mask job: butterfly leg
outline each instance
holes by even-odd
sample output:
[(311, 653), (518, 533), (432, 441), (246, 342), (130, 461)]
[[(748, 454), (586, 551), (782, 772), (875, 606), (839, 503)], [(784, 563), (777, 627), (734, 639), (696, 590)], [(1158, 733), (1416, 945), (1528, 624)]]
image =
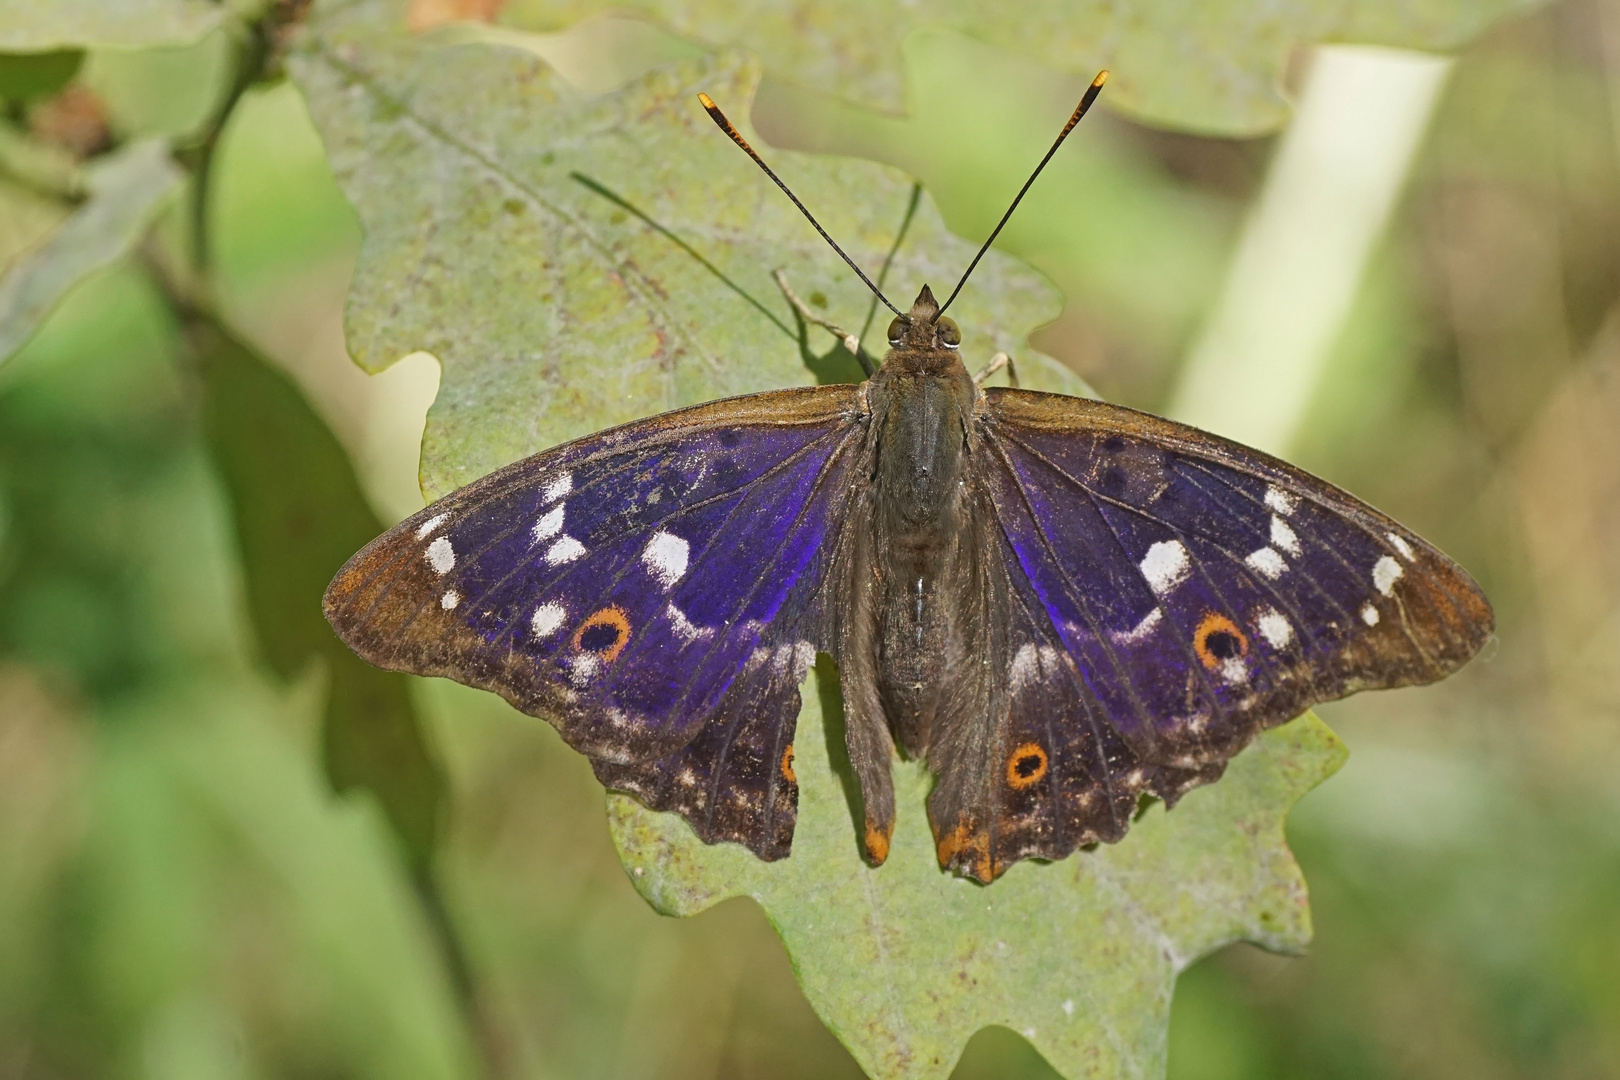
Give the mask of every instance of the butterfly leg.
[(976, 386), (982, 386), (989, 377), (1004, 368), (1008, 371), (1010, 384), (1015, 387), (1019, 384), (1014, 363), (1008, 353), (998, 352), (992, 358), (987, 366), (973, 378)]
[(848, 351), (855, 356), (867, 375), (874, 374), (877, 364), (863, 351), (858, 337), (812, 312), (809, 308), (793, 291), (789, 285), (784, 270), (776, 269), (773, 275), (779, 287), (802, 319), (807, 323), (822, 327), (837, 336)]

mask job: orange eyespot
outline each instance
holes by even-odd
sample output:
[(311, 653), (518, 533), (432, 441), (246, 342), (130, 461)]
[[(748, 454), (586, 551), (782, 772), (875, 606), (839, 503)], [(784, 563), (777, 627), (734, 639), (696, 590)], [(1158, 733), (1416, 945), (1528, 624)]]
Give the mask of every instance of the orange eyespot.
[(789, 744), (782, 754), (779, 765), (781, 774), (788, 782), (797, 784), (796, 774), (793, 768), (794, 750), (793, 744)]
[(610, 605), (591, 614), (578, 628), (573, 635), (572, 644), (575, 649), (598, 653), (604, 662), (610, 663), (617, 659), (631, 639), (631, 629), (627, 613), (617, 605)]
[(951, 318), (941, 316), (936, 323), (936, 334), (938, 342), (947, 348), (955, 349), (960, 346), (961, 336), (957, 325)]
[(1048, 770), (1048, 757), (1042, 746), (1032, 742), (1017, 746), (1008, 759), (1006, 774), (1007, 783), (1014, 789), (1024, 789), (1040, 781)]
[(1249, 645), (1246, 637), (1236, 624), (1224, 616), (1214, 612), (1208, 612), (1194, 633), (1194, 647), (1197, 655), (1206, 668), (1213, 670), (1229, 660), (1246, 656)]

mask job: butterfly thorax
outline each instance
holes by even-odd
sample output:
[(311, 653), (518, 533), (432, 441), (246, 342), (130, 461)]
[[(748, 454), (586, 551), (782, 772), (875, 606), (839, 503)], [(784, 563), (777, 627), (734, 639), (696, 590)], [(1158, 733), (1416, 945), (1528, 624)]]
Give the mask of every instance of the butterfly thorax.
[(875, 650), (884, 712), (897, 742), (911, 755), (925, 751), (950, 662), (961, 653), (972, 629), (959, 624), (966, 617), (959, 604), (969, 522), (965, 476), (971, 446), (976, 388), (950, 341), (957, 340), (954, 326), (942, 327), (932, 320), (938, 309), (926, 287), (908, 316), (896, 320), (889, 337), (894, 344), (867, 389), (871, 414), (872, 492), (871, 537), (877, 581)]

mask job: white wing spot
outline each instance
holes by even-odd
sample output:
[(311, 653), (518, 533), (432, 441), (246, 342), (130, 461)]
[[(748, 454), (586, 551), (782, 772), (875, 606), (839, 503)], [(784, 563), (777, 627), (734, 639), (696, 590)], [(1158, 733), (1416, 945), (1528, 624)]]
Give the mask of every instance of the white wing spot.
[(1415, 553), (1406, 540), (1397, 534), (1387, 532), (1386, 537), (1406, 561), (1411, 562), (1415, 560)]
[(552, 635), (563, 625), (567, 614), (564, 607), (554, 602), (549, 602), (539, 606), (534, 612), (531, 618), (531, 629), (535, 639), (544, 639)]
[(588, 651), (582, 651), (573, 658), (570, 666), (569, 679), (577, 686), (582, 686), (589, 682), (600, 670), (601, 662), (599, 654)]
[(1243, 683), (1247, 681), (1249, 673), (1244, 660), (1240, 657), (1231, 657), (1221, 663), (1219, 670), (1222, 678), (1229, 683)]
[(451, 590), (444, 593), (441, 597), (441, 608), (447, 611), (455, 609), (458, 605), (461, 598), (455, 590)]
[(1038, 671), (1037, 649), (1033, 644), (1026, 643), (1021, 646), (1015, 654), (1009, 670), (1009, 678), (1010, 688), (1015, 692), (1028, 682)]
[(456, 558), (451, 541), (446, 537), (439, 537), (430, 543), (425, 552), (425, 556), (429, 564), (436, 573), (442, 576), (455, 567)]
[(449, 515), (445, 514), (439, 514), (427, 520), (420, 526), (415, 534), (416, 539), (423, 539), (432, 533), (448, 519)]
[(543, 492), (543, 504), (548, 504), (564, 497), (572, 491), (572, 477), (571, 472), (563, 472), (548, 483)]
[(1277, 513), (1286, 516), (1291, 514), (1297, 505), (1295, 498), (1282, 490), (1272, 486), (1268, 486), (1264, 496), (1264, 502), (1267, 507)]
[(538, 519), (533, 528), (533, 541), (537, 544), (557, 535), (563, 529), (565, 510), (565, 505), (560, 504)]
[(543, 559), (547, 565), (554, 566), (571, 562), (586, 553), (586, 548), (577, 540), (564, 534), (547, 549)]
[(1110, 633), (1113, 640), (1121, 644), (1131, 644), (1142, 640), (1151, 633), (1162, 619), (1163, 613), (1161, 608), (1155, 607), (1129, 631), (1121, 632), (1117, 631)]
[(1273, 608), (1267, 607), (1257, 619), (1257, 627), (1262, 637), (1276, 650), (1284, 649), (1293, 639), (1293, 628), (1285, 617)]
[(1377, 608), (1373, 604), (1367, 603), (1361, 610), (1360, 614), (1363, 621), (1369, 627), (1378, 625), (1380, 619), (1380, 614)]
[(1270, 526), (1270, 538), (1273, 545), (1290, 554), (1296, 556), (1300, 555), (1301, 549), (1297, 536), (1287, 523), (1279, 516), (1273, 515)]
[(1037, 678), (1047, 666), (1055, 666), (1058, 662), (1057, 650), (1049, 646), (1037, 646), (1027, 643), (1020, 647), (1014, 657), (1009, 670), (1009, 684), (1012, 691), (1017, 692)]
[(1253, 569), (1267, 578), (1274, 580), (1287, 570), (1287, 565), (1277, 551), (1270, 547), (1264, 547), (1253, 552), (1246, 557), (1245, 563)]
[(684, 613), (676, 605), (671, 604), (666, 607), (666, 613), (676, 634), (685, 643), (689, 644), (701, 637), (713, 636), (714, 627), (699, 627), (692, 623)]
[(1139, 568), (1154, 593), (1161, 596), (1185, 580), (1190, 571), (1187, 549), (1178, 541), (1172, 540), (1158, 542), (1150, 546), (1146, 555), (1139, 564)]
[(667, 589), (682, 577), (688, 568), (689, 545), (686, 540), (666, 531), (660, 530), (651, 537), (642, 555), (642, 561)]
[(1396, 581), (1403, 576), (1403, 568), (1391, 557), (1386, 555), (1379, 558), (1373, 567), (1372, 576), (1374, 584), (1378, 591), (1385, 596), (1390, 596)]

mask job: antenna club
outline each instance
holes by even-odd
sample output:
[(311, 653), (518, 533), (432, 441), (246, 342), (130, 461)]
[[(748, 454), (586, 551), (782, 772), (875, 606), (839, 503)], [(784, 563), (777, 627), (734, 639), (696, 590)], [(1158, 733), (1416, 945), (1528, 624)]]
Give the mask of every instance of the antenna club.
[(708, 111), (717, 111), (718, 108), (710, 97), (705, 93), (700, 92), (696, 95), (703, 107)]
[(1105, 69), (1100, 71), (1091, 84), (1093, 88), (1099, 89), (1105, 84), (1109, 77), (1109, 71)]

